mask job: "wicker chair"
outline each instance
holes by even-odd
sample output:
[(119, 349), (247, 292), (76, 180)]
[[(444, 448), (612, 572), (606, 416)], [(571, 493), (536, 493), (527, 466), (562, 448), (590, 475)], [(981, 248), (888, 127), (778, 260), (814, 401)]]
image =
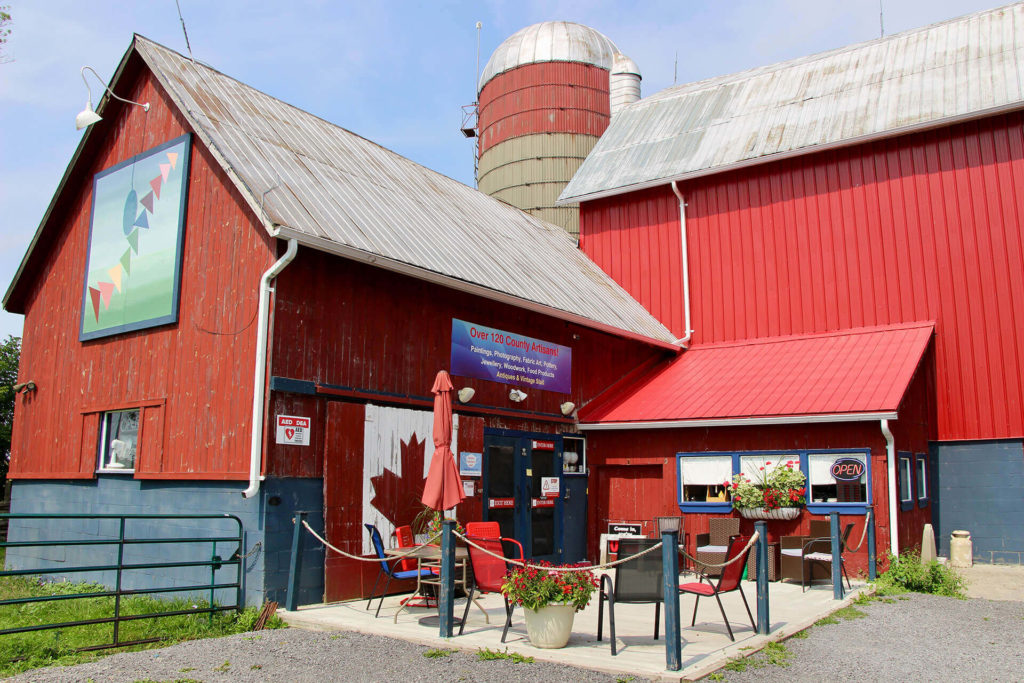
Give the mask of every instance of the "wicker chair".
[[(812, 538), (829, 538), (831, 534), (829, 520), (810, 520), (809, 525), (809, 534), (797, 536), (781, 536), (780, 541), (780, 576), (782, 580), (803, 581), (804, 575), (803, 561), (804, 547)], [(819, 564), (810, 566), (810, 580), (822, 580), (831, 578), (830, 569)]]
[(725, 518), (710, 518), (709, 523), (709, 532), (696, 535), (696, 553), (697, 563), (695, 569), (702, 574), (710, 576), (717, 576), (721, 574), (721, 567), (707, 566), (701, 563), (718, 564), (723, 563), (727, 558), (726, 554), (730, 538), (739, 534), (740, 524), (740, 519), (736, 517), (729, 517)]

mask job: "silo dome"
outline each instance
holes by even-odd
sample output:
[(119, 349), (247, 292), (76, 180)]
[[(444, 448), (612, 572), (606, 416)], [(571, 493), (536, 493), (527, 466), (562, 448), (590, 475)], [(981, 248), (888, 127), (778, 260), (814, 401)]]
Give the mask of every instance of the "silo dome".
[(482, 89), (493, 77), (522, 65), (546, 62), (575, 62), (592, 65), (608, 70), (612, 67), (615, 55), (620, 52), (613, 42), (599, 31), (580, 24), (569, 22), (542, 22), (521, 29), (501, 43), (491, 56), (481, 74), (478, 90)]
[(624, 59), (613, 42), (597, 30), (571, 22), (544, 22), (521, 29), (501, 43), (488, 60), (479, 80), (478, 105), (478, 158), (477, 183), (480, 190), (578, 235), (578, 206), (556, 206), (557, 198), (607, 127), (611, 117), (610, 74), (617, 58)]

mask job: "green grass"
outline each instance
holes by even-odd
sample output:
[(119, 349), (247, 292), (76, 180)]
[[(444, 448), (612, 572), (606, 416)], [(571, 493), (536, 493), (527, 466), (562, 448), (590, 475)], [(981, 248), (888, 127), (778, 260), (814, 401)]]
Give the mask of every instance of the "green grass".
[(449, 657), (454, 650), (450, 650), (441, 648), (435, 648), (427, 650), (423, 654), (423, 656), (430, 659), (434, 659), (438, 658)]
[(515, 663), (534, 663), (534, 657), (526, 656), (514, 652), (510, 654), (507, 649), (503, 652), (495, 651), (488, 648), (483, 648), (477, 651), (477, 658), (482, 661), (501, 660), (509, 660)]
[[(54, 665), (70, 665), (95, 660), (114, 652), (162, 647), (175, 642), (251, 631), (260, 613), (256, 608), (249, 608), (240, 613), (231, 611), (215, 613), (212, 618), (204, 613), (121, 622), (120, 641), (160, 638), (160, 642), (92, 652), (76, 652), (79, 648), (113, 642), (113, 624), (96, 624), (0, 636), (0, 677), (11, 676), (30, 669)], [(114, 597), (81, 598), (15, 605), (0, 606), (0, 629), (113, 617)], [(26, 577), (0, 577), (0, 600), (98, 592), (106, 589), (95, 584), (59, 582), (43, 582)], [(208, 606), (205, 602), (187, 599), (163, 601), (147, 596), (126, 596), (121, 599), (121, 615), (138, 615), (162, 611), (199, 609)], [(268, 621), (267, 628), (281, 628), (285, 623), (276, 616)]]
[(933, 560), (925, 564), (921, 564), (919, 552), (914, 548), (895, 557), (889, 553), (888, 558), (889, 569), (878, 578), (875, 585), (877, 594), (881, 596), (890, 595), (898, 595), (907, 591), (946, 596), (961, 599), (966, 598), (966, 585), (964, 579), (956, 571)]

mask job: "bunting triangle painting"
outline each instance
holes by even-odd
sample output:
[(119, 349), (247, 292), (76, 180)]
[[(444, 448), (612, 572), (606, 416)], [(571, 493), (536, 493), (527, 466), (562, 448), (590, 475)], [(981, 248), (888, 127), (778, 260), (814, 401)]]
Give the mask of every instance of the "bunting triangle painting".
[(130, 276), (131, 272), (131, 256), (132, 250), (128, 248), (121, 257), (119, 262), (123, 268), (126, 275)]
[(160, 191), (162, 184), (163, 180), (161, 176), (157, 176), (149, 183), (152, 188), (157, 200), (159, 200), (160, 196)]
[(96, 321), (99, 322), (99, 314), (100, 292), (98, 289), (89, 286), (88, 289)]
[(177, 153), (170, 152), (166, 155), (172, 169), (176, 168), (176, 164), (178, 156)]
[(131, 247), (131, 250), (136, 254), (138, 254), (138, 242), (139, 230), (136, 229), (128, 235), (126, 239)]
[(103, 303), (105, 309), (109, 309), (110, 300), (114, 289), (113, 283), (105, 282), (99, 282), (98, 285)]
[(154, 204), (153, 193), (151, 192), (138, 201), (146, 208), (149, 213), (153, 213), (154, 208)]
[(168, 163), (164, 164), (159, 164), (160, 169), (163, 181), (166, 182), (168, 179), (169, 174), (172, 166)]
[(121, 265), (119, 264), (107, 270), (108, 275), (109, 274), (114, 285), (119, 292), (122, 291), (122, 272)]
[(148, 215), (146, 211), (142, 211), (139, 215), (135, 221), (133, 225), (141, 228), (148, 229), (149, 227)]

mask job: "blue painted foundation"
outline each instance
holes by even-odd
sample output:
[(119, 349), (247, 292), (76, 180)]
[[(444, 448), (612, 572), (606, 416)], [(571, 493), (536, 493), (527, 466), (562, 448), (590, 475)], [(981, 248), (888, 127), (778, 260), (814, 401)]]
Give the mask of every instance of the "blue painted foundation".
[(1024, 446), (1020, 440), (944, 442), (931, 444), (932, 462), (933, 520), (940, 555), (949, 556), (950, 535), (953, 530), (964, 529), (971, 533), (974, 561), (987, 564), (1024, 564), (1024, 475)]
[[(323, 528), (322, 479), (266, 479), (257, 497), (242, 498), (243, 482), (194, 482), (139, 480), (117, 475), (100, 475), (96, 479), (83, 481), (16, 480), (12, 487), (12, 513), (138, 514), (232, 514), (241, 519), (243, 530), (243, 554), (251, 554), (244, 559), (243, 598), (247, 605), (259, 605), (265, 600), (284, 601), (294, 511), (308, 509), (310, 524), (321, 533)], [(60, 573), (60, 567), (116, 563), (116, 546), (59, 546), (46, 548), (8, 548), (7, 569), (48, 569), (47, 577), (114, 585), (114, 572)], [(118, 522), (113, 520), (55, 520), (15, 519), (10, 522), (8, 541), (118, 538)], [(129, 520), (126, 535), (137, 537), (229, 536), (237, 533), (237, 525), (226, 520)], [(226, 559), (237, 549), (234, 543), (184, 545), (166, 544), (126, 546), (125, 562), (208, 560), (215, 553)], [(209, 568), (179, 568), (156, 570), (133, 570), (123, 574), (124, 588), (151, 588), (209, 583)], [(306, 533), (299, 604), (322, 602), (324, 549)], [(234, 581), (234, 567), (219, 570), (216, 581)], [(222, 604), (234, 604), (235, 594), (223, 591), (214, 597)]]

